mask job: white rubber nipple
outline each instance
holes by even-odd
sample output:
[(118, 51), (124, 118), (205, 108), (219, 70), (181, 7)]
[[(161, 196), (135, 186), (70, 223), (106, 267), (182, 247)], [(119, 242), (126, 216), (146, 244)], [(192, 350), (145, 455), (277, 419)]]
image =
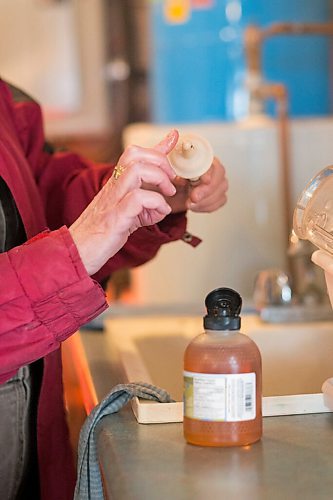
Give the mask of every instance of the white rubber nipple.
[(168, 156), (169, 160), (177, 175), (185, 179), (196, 180), (208, 170), (212, 163), (214, 156), (212, 148), (208, 141), (204, 138), (195, 134), (187, 134), (185, 135), (180, 135), (178, 142)]

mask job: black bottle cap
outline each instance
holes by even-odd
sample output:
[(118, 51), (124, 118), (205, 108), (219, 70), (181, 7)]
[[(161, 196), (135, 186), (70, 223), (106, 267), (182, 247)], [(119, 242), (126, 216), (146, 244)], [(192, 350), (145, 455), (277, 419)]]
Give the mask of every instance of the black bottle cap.
[(241, 323), (240, 313), (242, 305), (242, 298), (237, 292), (229, 288), (218, 288), (208, 294), (205, 300), (205, 305), (207, 310), (207, 314), (204, 318), (204, 328), (208, 330), (239, 330)]

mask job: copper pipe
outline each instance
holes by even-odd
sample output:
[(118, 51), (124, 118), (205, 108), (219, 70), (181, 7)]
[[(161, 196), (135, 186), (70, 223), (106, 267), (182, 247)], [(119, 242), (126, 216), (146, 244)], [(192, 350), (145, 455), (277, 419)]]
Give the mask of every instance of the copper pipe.
[(298, 35), (302, 34), (321, 35), (328, 36), (333, 34), (333, 22), (325, 23), (297, 23), (281, 22), (279, 23), (274, 23), (267, 27), (263, 29), (263, 37), (265, 38), (280, 34), (293, 34)]
[[(289, 247), (290, 233), (292, 226), (291, 181), (290, 148), (290, 140), (288, 110), (288, 97), (286, 87), (280, 83), (267, 83), (263, 82), (262, 73), (262, 47), (265, 40), (270, 37), (281, 35), (318, 35), (329, 36), (333, 35), (333, 23), (287, 23), (280, 22), (262, 28), (254, 24), (249, 25), (245, 30), (244, 35), (244, 45), (250, 94), (250, 110), (254, 109), (259, 112), (263, 112), (263, 103), (268, 99), (274, 99), (277, 105), (277, 113), (279, 128), (280, 158), (281, 170), (281, 178), (283, 193), (283, 203), (285, 226), (285, 235), (287, 247)], [(290, 268), (291, 263), (287, 262)]]
[(250, 73), (261, 73), (261, 67), (262, 57), (261, 55), (263, 42), (268, 38), (280, 35), (312, 35), (333, 36), (333, 23), (282, 23), (275, 23), (267, 27), (262, 28), (254, 24), (250, 24), (245, 30), (244, 35), (244, 44), (247, 63), (247, 68)]
[(290, 174), (291, 170), (290, 165), (290, 138), (289, 129), (288, 106), (288, 95), (286, 87), (282, 84), (278, 83), (262, 83), (255, 91), (256, 95), (259, 99), (266, 100), (271, 99), (275, 101), (278, 120), (278, 127), (280, 150), (280, 161), (281, 169), (280, 171), (283, 197), (282, 201), (283, 207), (284, 231), (284, 235), (287, 247), (289, 246), (290, 230), (292, 221), (291, 218), (292, 209), (291, 204), (291, 183)]

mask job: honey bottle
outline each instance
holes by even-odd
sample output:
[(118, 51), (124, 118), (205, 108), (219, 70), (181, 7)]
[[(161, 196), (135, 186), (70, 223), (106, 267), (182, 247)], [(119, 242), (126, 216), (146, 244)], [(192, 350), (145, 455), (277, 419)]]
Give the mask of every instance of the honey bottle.
[(241, 296), (235, 291), (229, 288), (218, 288), (207, 295), (205, 302), (207, 313), (204, 317), (204, 332), (194, 338), (187, 347), (184, 356), (184, 416), (183, 427), (185, 440), (190, 444), (204, 446), (237, 446), (248, 445), (261, 439), (262, 433), (262, 376), (260, 351), (254, 341), (239, 331), (241, 323), (240, 313), (242, 304)]

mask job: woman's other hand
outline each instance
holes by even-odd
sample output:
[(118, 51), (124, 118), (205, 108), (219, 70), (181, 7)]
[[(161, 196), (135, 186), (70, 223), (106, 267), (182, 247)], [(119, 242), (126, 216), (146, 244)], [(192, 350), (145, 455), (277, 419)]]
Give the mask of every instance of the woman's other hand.
[(190, 181), (176, 177), (173, 182), (178, 192), (170, 198), (166, 199), (171, 208), (173, 213), (180, 212), (188, 209), (194, 212), (202, 213), (203, 212), (212, 212), (223, 206), (227, 200), (228, 183), (224, 167), (218, 159), (214, 158), (212, 165), (206, 173), (202, 175), (198, 181), (192, 184)]

